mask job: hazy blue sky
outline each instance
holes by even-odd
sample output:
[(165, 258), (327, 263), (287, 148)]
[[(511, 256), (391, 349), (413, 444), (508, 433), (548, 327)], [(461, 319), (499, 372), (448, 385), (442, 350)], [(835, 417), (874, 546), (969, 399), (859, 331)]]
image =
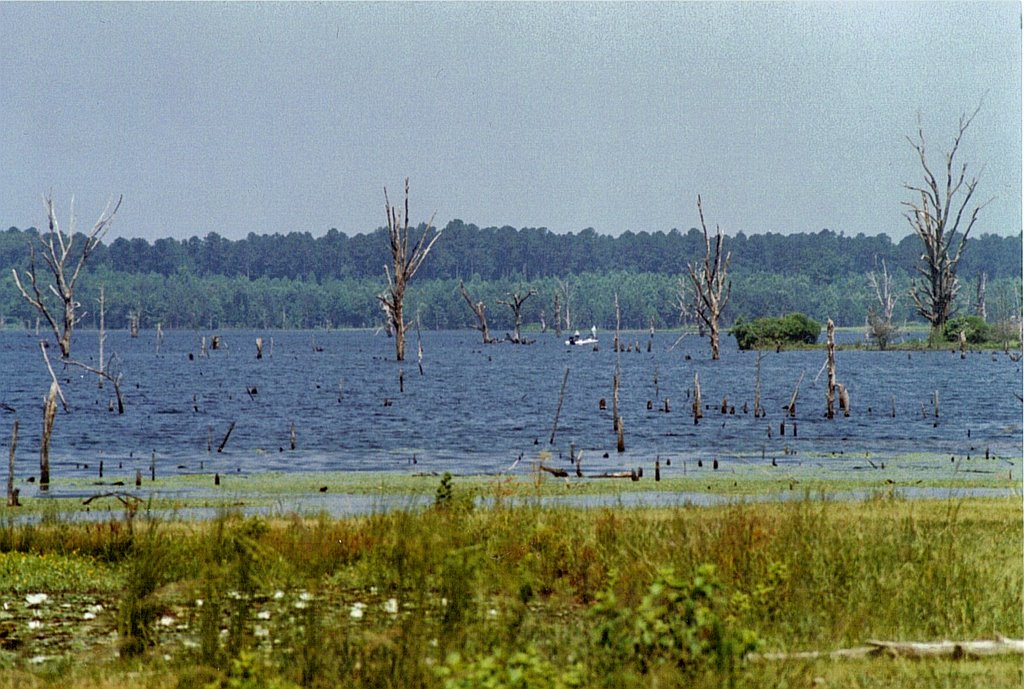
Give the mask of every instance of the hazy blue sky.
[(481, 225), (543, 226), (562, 233), (592, 227), (603, 233), (686, 229), (697, 224), (695, 197), (702, 193), (707, 218), (728, 233), (841, 231), (906, 235), (903, 182), (918, 182), (921, 170), (906, 139), (921, 121), (938, 169), (962, 113), (984, 103), (962, 146), (963, 158), (980, 174), (979, 199), (995, 198), (982, 214), (975, 231), (1014, 234), (1021, 232), (1021, 5), (1017, 3), (611, 3), (231, 4), (196, 3), (38, 4), (0, 2), (0, 227), (43, 225), (42, 193), (51, 189), (63, 213), (75, 194), (80, 227), (92, 224), (110, 194), (126, 197), (110, 236), (177, 237), (299, 231), (362, 233), (384, 224), (382, 187), (399, 199), (403, 177), (410, 176), (413, 221), (425, 221), (435, 209), (438, 225), (455, 218)]

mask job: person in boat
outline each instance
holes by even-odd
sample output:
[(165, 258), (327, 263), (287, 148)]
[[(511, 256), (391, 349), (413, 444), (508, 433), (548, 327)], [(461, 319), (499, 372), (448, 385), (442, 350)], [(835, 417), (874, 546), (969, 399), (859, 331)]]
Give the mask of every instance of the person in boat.
[(578, 330), (576, 330), (573, 335), (570, 336), (569, 341), (570, 345), (575, 345), (580, 338), (580, 335)]

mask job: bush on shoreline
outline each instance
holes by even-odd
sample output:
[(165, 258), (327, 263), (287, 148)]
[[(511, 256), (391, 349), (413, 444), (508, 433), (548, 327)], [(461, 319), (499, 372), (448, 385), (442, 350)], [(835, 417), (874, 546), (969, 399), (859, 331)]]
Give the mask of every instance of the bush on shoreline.
[(821, 332), (821, 324), (800, 313), (791, 313), (783, 317), (773, 317), (759, 318), (748, 322), (739, 317), (729, 332), (734, 335), (740, 349), (745, 350), (796, 345), (815, 345)]

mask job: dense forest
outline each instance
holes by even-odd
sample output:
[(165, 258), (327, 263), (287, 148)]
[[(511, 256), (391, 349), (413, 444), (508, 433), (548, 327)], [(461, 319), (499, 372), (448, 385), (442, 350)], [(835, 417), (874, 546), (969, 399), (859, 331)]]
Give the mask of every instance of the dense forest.
[[(90, 258), (78, 294), (86, 312), (84, 326), (93, 325), (99, 286), (105, 287), (107, 326), (124, 329), (131, 311), (140, 312), (143, 327), (210, 329), (228, 327), (280, 328), (375, 327), (384, 319), (375, 295), (382, 292), (388, 252), (385, 230), (348, 236), (333, 229), (318, 238), (306, 233), (255, 235), (234, 242), (211, 232), (205, 238), (144, 240), (119, 238), (99, 246)], [(410, 286), (407, 311), (429, 328), (462, 328), (476, 321), (458, 290), (461, 279), (475, 300), (484, 301), (492, 328), (498, 336), (512, 325), (511, 310), (497, 303), (509, 291), (530, 287), (538, 293), (523, 306), (526, 324), (553, 323), (554, 294), (560, 282), (568, 287), (573, 327), (614, 326), (614, 297), (618, 294), (624, 327), (672, 327), (680, 324), (679, 287), (688, 263), (703, 257), (704, 239), (700, 230), (602, 235), (591, 229), (559, 235), (542, 228), (481, 228), (453, 219)], [(774, 316), (796, 311), (849, 326), (862, 325), (875, 298), (866, 276), (885, 262), (900, 292), (895, 321), (917, 321), (908, 290), (921, 249), (918, 238), (910, 235), (895, 244), (887, 234), (847, 236), (824, 229), (815, 234), (737, 234), (726, 238), (725, 249), (730, 252), (731, 300), (722, 318)], [(989, 320), (1012, 317), (1020, 307), (1022, 242), (1020, 236), (981, 235), (969, 239), (960, 267), (960, 312), (973, 312), (977, 280), (985, 273)], [(36, 230), (11, 228), (0, 235), (0, 322), (10, 327), (34, 324), (35, 314), (17, 293), (10, 269), (26, 267)]]

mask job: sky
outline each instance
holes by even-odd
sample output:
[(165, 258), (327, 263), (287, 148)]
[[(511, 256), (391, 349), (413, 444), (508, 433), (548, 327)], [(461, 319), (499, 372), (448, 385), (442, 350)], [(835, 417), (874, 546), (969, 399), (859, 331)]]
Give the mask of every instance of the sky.
[(701, 194), (706, 220), (726, 233), (801, 232), (887, 233), (898, 239), (911, 232), (901, 204), (912, 197), (903, 185), (921, 183), (922, 167), (908, 141), (921, 127), (932, 166), (941, 172), (961, 115), (981, 108), (965, 135), (958, 156), (979, 179), (977, 199), (986, 202), (973, 232), (1007, 235), (1021, 233), (1021, 6), (1019, 2), (541, 3), (27, 3), (0, 1), (0, 228), (45, 225), (44, 194), (50, 192), (65, 224), (73, 197), (78, 229), (89, 229), (111, 197), (125, 196), (108, 237), (186, 238), (215, 232), (230, 239), (279, 232), (369, 232), (385, 224), (383, 188), (398, 201), (408, 176), (412, 222), (461, 220), (481, 226), (546, 227), (556, 232), (684, 231), (699, 224), (695, 199)]

